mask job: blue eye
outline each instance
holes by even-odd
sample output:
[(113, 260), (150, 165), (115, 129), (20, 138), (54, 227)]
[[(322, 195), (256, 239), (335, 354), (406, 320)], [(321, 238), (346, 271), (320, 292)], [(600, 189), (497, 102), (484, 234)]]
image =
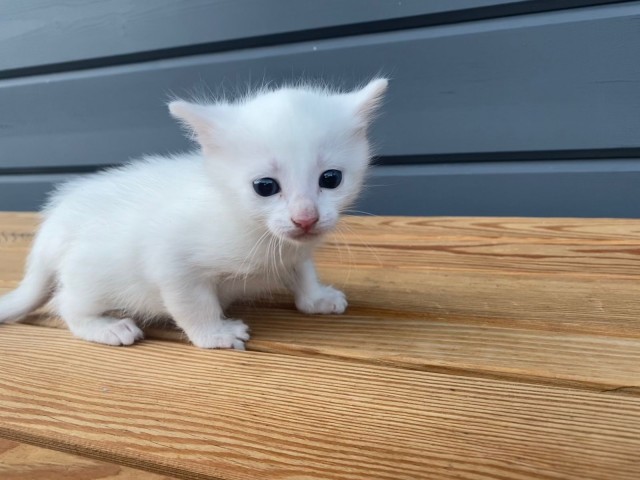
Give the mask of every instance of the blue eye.
[(264, 197), (272, 196), (280, 191), (280, 187), (277, 181), (271, 178), (262, 178), (254, 181), (253, 183), (253, 187), (256, 193), (261, 196)]
[(338, 187), (341, 183), (342, 179), (342, 172), (338, 170), (332, 169), (333, 170), (328, 170), (322, 173), (319, 179), (319, 187), (327, 189), (334, 189)]

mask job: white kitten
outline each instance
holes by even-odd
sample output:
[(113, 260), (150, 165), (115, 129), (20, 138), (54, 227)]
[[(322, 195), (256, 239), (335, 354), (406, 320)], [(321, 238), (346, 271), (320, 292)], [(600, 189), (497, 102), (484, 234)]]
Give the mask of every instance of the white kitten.
[(359, 191), (371, 156), (365, 130), (387, 86), (387, 79), (375, 79), (359, 91), (343, 94), (305, 87), (265, 91), (235, 103), (200, 105), (177, 100), (169, 104), (170, 113), (186, 126), (201, 146), (199, 153), (169, 157), (152, 157), (67, 183), (52, 196), (29, 257), (25, 277), (18, 289), (0, 299), (0, 322), (15, 322), (53, 297), (55, 307), (75, 335), (91, 341), (113, 345), (129, 345), (144, 335), (132, 319), (108, 316), (108, 312), (119, 311), (136, 319), (170, 315), (197, 347), (242, 349), (249, 335), (247, 326), (240, 320), (225, 319), (222, 310), (234, 300), (270, 290), (281, 281), (294, 293), (297, 309), (307, 313), (343, 313), (347, 305), (344, 293), (318, 282), (311, 254), (321, 238), (336, 225), (340, 212), (354, 200)]

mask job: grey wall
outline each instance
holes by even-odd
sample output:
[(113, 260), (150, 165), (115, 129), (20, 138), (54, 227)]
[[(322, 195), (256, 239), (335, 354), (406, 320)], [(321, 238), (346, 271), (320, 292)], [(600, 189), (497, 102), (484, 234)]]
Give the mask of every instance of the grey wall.
[(328, 80), (349, 88), (380, 72), (393, 78), (383, 115), (373, 129), (378, 155), (368, 190), (357, 209), (381, 214), (461, 215), (640, 216), (640, 2), (449, 0), (277, 0), (219, 0), (178, 2), (167, 0), (48, 1), (40, 0), (6, 0), (0, 4), (0, 210), (35, 210), (53, 183), (146, 153), (173, 152), (190, 147), (162, 105), (169, 95), (203, 90), (230, 91), (267, 80), (279, 83), (303, 78)]

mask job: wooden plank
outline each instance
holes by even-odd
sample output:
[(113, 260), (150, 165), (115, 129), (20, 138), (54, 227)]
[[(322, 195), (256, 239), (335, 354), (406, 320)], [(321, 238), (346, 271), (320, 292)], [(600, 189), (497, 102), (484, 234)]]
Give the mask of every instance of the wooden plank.
[[(253, 334), (249, 350), (339, 358), (396, 367), (571, 386), (592, 389), (617, 389), (640, 395), (640, 297), (638, 293), (638, 261), (635, 253), (640, 243), (640, 220), (417, 218), (370, 218), (354, 217), (345, 219), (343, 231), (317, 254), (323, 278), (346, 291), (351, 304), (347, 315), (338, 317), (306, 316), (294, 311), (290, 295), (276, 296), (275, 303), (235, 307), (230, 315), (248, 320)], [(0, 214), (0, 266), (0, 289), (17, 286), (36, 220), (35, 214)], [(147, 330), (147, 337), (185, 341), (179, 331)], [(47, 325), (60, 325), (57, 321), (36, 314), (28, 322)], [(587, 250), (577, 256), (571, 250)]]
[[(412, 315), (404, 312), (383, 314), (360, 308), (347, 315), (336, 317), (303, 316), (292, 309), (262, 305), (258, 307), (235, 307), (232, 313), (234, 317), (245, 319), (251, 327), (252, 339), (247, 346), (248, 350), (301, 356), (324, 357), (392, 367), (477, 377), (508, 379), (512, 381), (556, 385), (599, 391), (616, 391), (640, 396), (640, 327), (635, 324), (635, 338), (616, 337), (605, 330), (600, 334), (585, 334), (538, 329), (513, 322), (483, 322), (472, 317), (447, 315), (435, 316)], [(170, 327), (146, 328), (146, 338), (187, 342), (183, 333)], [(34, 325), (64, 327), (58, 318), (36, 315), (26, 322)]]
[(350, 87), (382, 71), (393, 77), (384, 112), (372, 131), (381, 156), (431, 155), (432, 161), (442, 154), (546, 151), (639, 148), (640, 97), (637, 93), (640, 71), (634, 49), (622, 47), (637, 44), (637, 21), (640, 16), (640, 1), (620, 4), (433, 27), (249, 49), (129, 65), (0, 81), (0, 102), (5, 113), (0, 131), (1, 168), (76, 166), (119, 163), (148, 152), (161, 153), (179, 151), (189, 146), (163, 105), (171, 92), (179, 95), (199, 90), (232, 91), (270, 79), (276, 84), (290, 80), (321, 78)]
[[(561, 244), (578, 242), (610, 244), (619, 242), (632, 245), (640, 242), (640, 219), (620, 219), (598, 218), (591, 219), (569, 218), (535, 218), (502, 217), (498, 218), (454, 217), (435, 217), (427, 218), (405, 217), (374, 217), (352, 216), (344, 219), (349, 224), (345, 233), (347, 240), (352, 241), (375, 239), (385, 245), (396, 243), (401, 237), (408, 243), (407, 248), (411, 248), (417, 242), (428, 241), (432, 238), (467, 243), (478, 241), (495, 241), (506, 240), (514, 242), (534, 244), (552, 243)], [(23, 224), (26, 230), (33, 226), (34, 218), (33, 214), (17, 214), (5, 212), (0, 214), (0, 222), (13, 221)]]
[[(369, 267), (387, 270), (400, 268), (407, 271), (436, 270), (472, 270), (481, 273), (492, 271), (510, 274), (532, 275), (551, 272), (555, 278), (562, 275), (581, 278), (604, 277), (614, 280), (633, 280), (640, 274), (637, 248), (640, 244), (640, 220), (634, 219), (521, 218), (429, 217), (377, 217), (347, 216), (341, 222), (336, 233), (331, 236), (317, 254), (317, 259), (334, 281), (343, 282), (339, 274), (330, 271), (330, 267), (341, 265), (354, 268)], [(0, 212), (0, 245), (1, 249), (16, 248), (24, 255), (38, 223), (38, 215), (34, 213)], [(20, 279), (22, 268), (4, 270), (4, 280), (14, 282)], [(18, 263), (23, 262), (25, 257), (13, 258)], [(346, 268), (343, 274), (351, 274)]]
[[(478, 377), (508, 379), (513, 381), (566, 386), (588, 390), (609, 391), (613, 390), (640, 396), (640, 326), (635, 318), (626, 323), (603, 319), (599, 325), (588, 325), (584, 329), (579, 321), (570, 324), (566, 319), (559, 325), (549, 322), (515, 318), (486, 318), (457, 314), (382, 310), (358, 306), (351, 307), (348, 314), (337, 317), (306, 316), (295, 311), (290, 300), (285, 304), (274, 305), (238, 306), (231, 309), (230, 315), (244, 319), (251, 326), (252, 338), (246, 348), (255, 351), (314, 357), (318, 356), (392, 367)], [(187, 343), (183, 332), (168, 324), (159, 327), (149, 326), (145, 327), (145, 337)], [(26, 318), (25, 323), (41, 326), (66, 328), (62, 320), (47, 313), (38, 313)], [(361, 303), (351, 297), (352, 305)]]
[(0, 224), (3, 234), (3, 241), (7, 241), (5, 237), (16, 235), (24, 235), (32, 238), (35, 231), (39, 223), (39, 215), (32, 212), (8, 212), (0, 211)]
[(174, 477), (165, 476), (98, 461), (60, 452), (0, 438), (0, 477), (4, 480), (94, 480), (169, 480)]
[(345, 289), (351, 301), (352, 311), (377, 312), (389, 316), (404, 314), (430, 320), (444, 319), (451, 322), (470, 322), (476, 324), (572, 333), (581, 333), (638, 338), (640, 300), (637, 296), (637, 280), (621, 280), (565, 278), (549, 280), (550, 274), (520, 277), (513, 275), (488, 274), (471, 272), (434, 271), (422, 270), (418, 272), (402, 269), (387, 273), (382, 269), (359, 269), (333, 274), (332, 269), (322, 268), (323, 279)]
[(587, 278), (635, 279), (640, 273), (640, 221), (633, 219), (620, 220), (602, 219), (542, 219), (451, 217), (424, 218), (420, 217), (355, 217), (347, 218), (316, 257), (324, 265), (345, 265), (353, 267), (400, 268), (405, 270), (438, 269), (485, 272), (498, 272), (502, 274), (532, 275), (550, 273), (554, 275), (552, 282), (559, 276), (567, 276)]
[(0, 338), (0, 423), (2, 432), (33, 438), (61, 449), (71, 449), (99, 459), (191, 478), (254, 479), (258, 478), (387, 479), (507, 479), (636, 479), (640, 473), (640, 398), (474, 379), (271, 354), (199, 350), (168, 342), (149, 342), (136, 348), (113, 348), (72, 340), (68, 332), (21, 325), (3, 326)]
[[(0, 70), (15, 69), (105, 57), (129, 55), (142, 52), (183, 47), (200, 44), (213, 44), (257, 37), (297, 33), (307, 30), (350, 26), (355, 29), (362, 28), (360, 24), (424, 15), (439, 15), (441, 21), (442, 14), (473, 9), (475, 13), (461, 17), (447, 17), (447, 21), (466, 20), (484, 16), (482, 7), (497, 6), (521, 7), (524, 12), (540, 8), (549, 9), (540, 1), (514, 0), (444, 0), (391, 2), (383, 0), (351, 0), (347, 3), (337, 0), (280, 0), (276, 3), (266, 3), (261, 0), (191, 0), (187, 2), (177, 2), (170, 0), (114, 0), (86, 1), (69, 4), (52, 3), (46, 0), (5, 0), (0, 18)], [(497, 16), (501, 14), (501, 9), (493, 9), (492, 13)], [(573, 2), (571, 6), (582, 3), (592, 4), (597, 2)]]

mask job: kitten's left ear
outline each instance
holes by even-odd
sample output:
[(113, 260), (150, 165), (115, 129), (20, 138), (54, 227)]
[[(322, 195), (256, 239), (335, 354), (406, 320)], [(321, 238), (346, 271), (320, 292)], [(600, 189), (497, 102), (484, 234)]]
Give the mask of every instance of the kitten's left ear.
[(217, 146), (216, 138), (218, 137), (217, 127), (214, 112), (215, 106), (210, 106), (200, 105), (181, 100), (169, 102), (168, 107), (171, 115), (175, 118), (189, 131), (202, 147), (205, 152), (214, 150)]
[(366, 128), (380, 105), (388, 86), (388, 79), (384, 78), (378, 78), (371, 81), (364, 87), (350, 94), (354, 107), (354, 112), (360, 123), (360, 128)]

